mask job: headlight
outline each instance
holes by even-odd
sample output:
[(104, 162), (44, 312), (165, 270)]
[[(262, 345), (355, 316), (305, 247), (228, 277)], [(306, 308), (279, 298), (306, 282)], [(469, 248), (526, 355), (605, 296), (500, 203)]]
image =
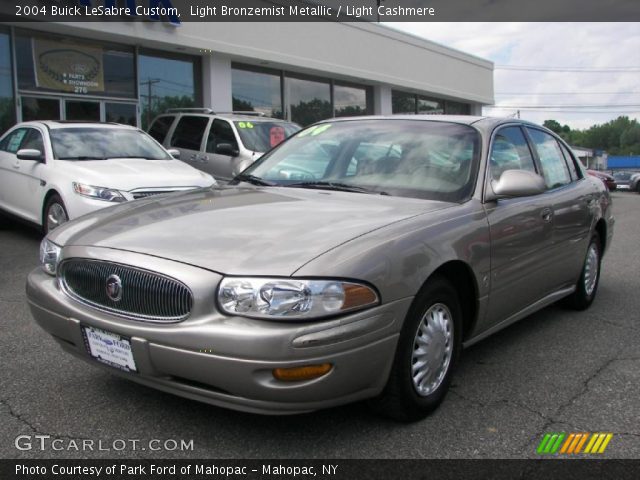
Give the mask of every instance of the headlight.
[(61, 248), (46, 238), (44, 238), (40, 245), (40, 263), (45, 272), (51, 275), (56, 275), (58, 263), (59, 263), (61, 255)]
[(111, 202), (121, 203), (126, 201), (126, 198), (117, 190), (107, 188), (103, 187), (99, 187), (73, 182), (73, 189), (77, 194), (96, 199)]
[(256, 278), (238, 278), (228, 277), (221, 281), (218, 291), (218, 303), (223, 312), (234, 315), (240, 315), (257, 318), (310, 319), (334, 315), (379, 304), (378, 294), (371, 288), (358, 283), (335, 280), (311, 280)]

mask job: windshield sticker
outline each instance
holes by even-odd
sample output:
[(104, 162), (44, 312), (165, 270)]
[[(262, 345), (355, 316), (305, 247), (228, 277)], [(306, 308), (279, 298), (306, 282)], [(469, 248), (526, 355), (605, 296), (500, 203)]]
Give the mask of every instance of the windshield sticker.
[(238, 128), (244, 129), (246, 128), (250, 129), (254, 128), (254, 126), (252, 122), (238, 122), (237, 124)]
[(24, 130), (20, 130), (14, 134), (11, 138), (7, 147), (7, 150), (11, 152), (15, 152), (18, 150), (21, 143), (27, 131), (26, 129), (22, 129)]
[(285, 129), (280, 126), (273, 126), (270, 130), (270, 147), (274, 147), (284, 141), (286, 137)]
[(315, 136), (316, 136), (324, 132), (329, 129), (332, 125), (333, 124), (323, 124), (325, 125), (320, 125), (312, 127), (309, 128), (297, 134), (298, 137), (303, 137), (308, 135)]

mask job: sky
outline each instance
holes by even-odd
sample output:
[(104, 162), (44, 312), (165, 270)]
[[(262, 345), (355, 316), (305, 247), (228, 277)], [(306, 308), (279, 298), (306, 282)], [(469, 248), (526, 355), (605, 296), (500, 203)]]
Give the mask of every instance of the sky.
[[(494, 62), (495, 66), (494, 77), (495, 106), (520, 106), (520, 117), (541, 124), (547, 119), (554, 119), (575, 129), (583, 129), (595, 124), (602, 124), (623, 114), (640, 120), (640, 23), (420, 23), (385, 23), (387, 27), (395, 28)], [(494, 116), (514, 115), (519, 108), (485, 108), (483, 114)], [(532, 67), (536, 70), (506, 69), (501, 66)], [(537, 105), (550, 107), (543, 110), (524, 108)], [(582, 71), (557, 71), (558, 68), (571, 68)], [(557, 108), (561, 105), (573, 106), (569, 108)], [(634, 105), (626, 108), (614, 105)]]

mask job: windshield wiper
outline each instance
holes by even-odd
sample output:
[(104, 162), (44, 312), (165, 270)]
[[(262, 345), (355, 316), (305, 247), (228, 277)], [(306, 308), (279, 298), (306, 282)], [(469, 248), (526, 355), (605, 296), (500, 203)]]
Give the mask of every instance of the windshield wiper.
[(275, 186), (278, 184), (271, 182), (267, 181), (261, 178), (254, 175), (248, 174), (240, 174), (235, 177), (234, 181), (235, 180), (243, 181), (245, 182), (260, 186)]
[(107, 159), (105, 157), (91, 156), (75, 156), (73, 157), (59, 157), (58, 160), (103, 160)]
[(304, 188), (314, 188), (339, 191), (385, 195), (390, 195), (387, 192), (374, 190), (359, 186), (337, 182), (325, 181), (306, 181), (304, 182), (294, 183), (286, 185), (287, 187)]

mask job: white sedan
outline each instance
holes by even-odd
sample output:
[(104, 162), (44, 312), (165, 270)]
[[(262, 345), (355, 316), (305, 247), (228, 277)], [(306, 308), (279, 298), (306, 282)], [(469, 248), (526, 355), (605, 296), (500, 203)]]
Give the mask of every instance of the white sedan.
[(74, 123), (53, 121), (19, 123), (0, 138), (0, 210), (41, 226), (45, 233), (65, 222), (95, 210), (127, 201), (158, 194), (211, 186), (216, 183), (213, 177), (173, 158), (172, 154), (141, 130), (127, 125), (98, 123)]

